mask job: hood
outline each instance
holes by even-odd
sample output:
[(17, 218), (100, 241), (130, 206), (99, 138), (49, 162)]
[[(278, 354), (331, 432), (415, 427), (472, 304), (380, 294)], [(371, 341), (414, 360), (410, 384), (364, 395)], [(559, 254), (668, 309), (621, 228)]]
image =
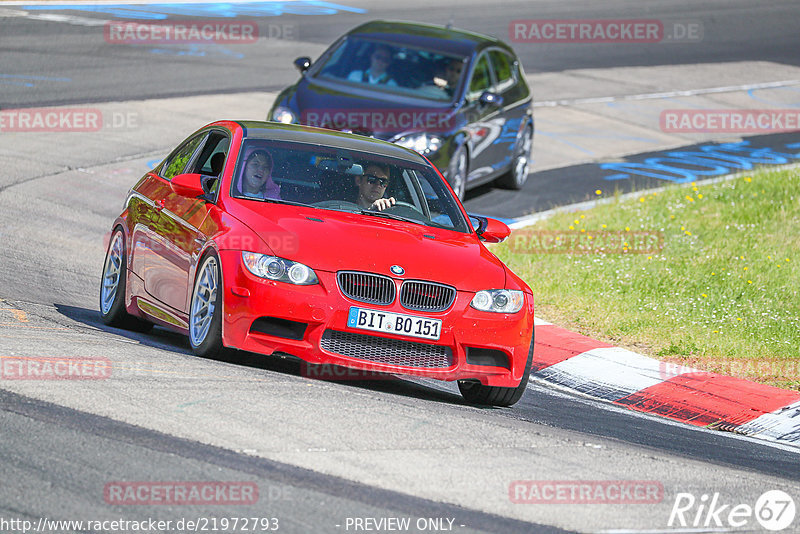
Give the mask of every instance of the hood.
[[(483, 246), (474, 234), (468, 234), (366, 215), (274, 204), (250, 203), (237, 201), (236, 216), (261, 237), (275, 255), (302, 263), (318, 271), (336, 272), (342, 270), (353, 270), (371, 272), (401, 279), (420, 279), (448, 284), (465, 291), (504, 287), (506, 276), (504, 265)], [(394, 276), (389, 269), (396, 264), (406, 270), (403, 276)], [(269, 253), (265, 249), (252, 252)]]
[(375, 137), (384, 140), (390, 140), (403, 133), (424, 131), (430, 133), (446, 134), (456, 129), (459, 117), (457, 108), (446, 102), (435, 102), (425, 99), (405, 97), (400, 95), (341, 85), (331, 82), (318, 82), (312, 79), (306, 78), (299, 82), (293, 98), (299, 121), (303, 124), (356, 133)]

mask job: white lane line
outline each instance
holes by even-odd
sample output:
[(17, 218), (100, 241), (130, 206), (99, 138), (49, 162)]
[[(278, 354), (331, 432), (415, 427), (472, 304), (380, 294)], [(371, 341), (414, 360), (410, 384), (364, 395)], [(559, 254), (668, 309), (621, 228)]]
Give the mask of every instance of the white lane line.
[(533, 107), (549, 107), (570, 106), (582, 104), (605, 103), (620, 101), (630, 101), (656, 99), (663, 99), (711, 94), (774, 88), (796, 85), (800, 85), (800, 80), (786, 80), (782, 81), (715, 87), (699, 89), (681, 90), (663, 92), (616, 96), (591, 97), (585, 98), (544, 101), (534, 102)]
[(93, 27), (103, 26), (110, 21), (105, 19), (84, 17), (54, 13), (34, 13), (26, 12), (24, 17), (33, 20), (39, 20), (49, 22), (65, 23), (75, 25)]

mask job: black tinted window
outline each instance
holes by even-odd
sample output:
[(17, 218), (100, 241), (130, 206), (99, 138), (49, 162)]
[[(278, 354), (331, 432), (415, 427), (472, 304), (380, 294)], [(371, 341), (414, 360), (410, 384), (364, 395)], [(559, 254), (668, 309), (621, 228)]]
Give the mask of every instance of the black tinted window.
[(224, 134), (217, 132), (212, 132), (209, 137), (202, 152), (193, 167), (193, 172), (209, 176), (219, 176), (223, 168), (226, 158), (230, 142), (228, 137)]

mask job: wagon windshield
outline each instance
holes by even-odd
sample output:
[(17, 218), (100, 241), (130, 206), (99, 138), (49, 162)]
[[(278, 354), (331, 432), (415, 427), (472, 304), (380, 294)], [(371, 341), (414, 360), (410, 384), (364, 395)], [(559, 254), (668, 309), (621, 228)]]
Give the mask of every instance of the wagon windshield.
[(459, 91), (464, 75), (466, 58), (435, 51), (355, 37), (349, 37), (341, 42), (339, 46), (330, 53), (323, 64), (313, 69), (312, 76), (327, 80), (355, 85), (381, 92), (389, 92), (419, 98), (444, 102), (451, 102)]
[[(244, 140), (231, 186), (231, 196), (254, 201), (296, 204), (319, 209), (342, 211), (405, 221), (427, 226), (449, 229), (461, 232), (469, 232), (469, 226), (452, 194), (436, 171), (429, 166), (373, 153), (302, 143), (250, 138)], [(379, 208), (376, 202), (385, 204)]]

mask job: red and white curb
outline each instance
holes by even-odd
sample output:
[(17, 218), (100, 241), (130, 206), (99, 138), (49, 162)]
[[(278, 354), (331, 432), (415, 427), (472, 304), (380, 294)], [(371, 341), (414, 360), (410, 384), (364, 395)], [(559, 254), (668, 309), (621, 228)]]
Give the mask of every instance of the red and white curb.
[(628, 350), (607, 344), (536, 319), (534, 352), (531, 376), (535, 377), (632, 410), (657, 415), (696, 426), (728, 431), (800, 447), (800, 392), (786, 390), (741, 379), (659, 361)]

